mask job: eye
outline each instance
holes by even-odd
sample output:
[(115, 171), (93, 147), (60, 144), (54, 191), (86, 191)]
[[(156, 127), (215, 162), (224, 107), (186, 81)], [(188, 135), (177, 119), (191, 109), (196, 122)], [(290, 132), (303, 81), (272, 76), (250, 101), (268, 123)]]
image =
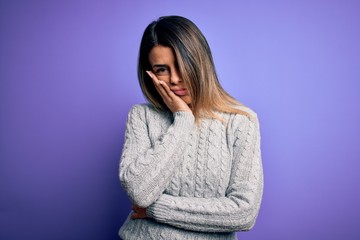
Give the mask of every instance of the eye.
[(160, 76), (169, 75), (169, 71), (168, 68), (164, 67), (158, 67), (160, 68), (155, 68), (154, 70), (155, 74)]

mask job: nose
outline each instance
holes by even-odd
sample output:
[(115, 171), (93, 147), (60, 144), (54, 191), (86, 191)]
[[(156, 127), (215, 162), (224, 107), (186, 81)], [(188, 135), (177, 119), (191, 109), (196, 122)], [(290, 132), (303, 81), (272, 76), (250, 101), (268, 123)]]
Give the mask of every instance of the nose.
[(181, 78), (180, 74), (178, 70), (173, 70), (172, 72), (171, 70), (170, 83), (173, 85), (175, 85), (179, 83), (180, 81), (181, 83)]

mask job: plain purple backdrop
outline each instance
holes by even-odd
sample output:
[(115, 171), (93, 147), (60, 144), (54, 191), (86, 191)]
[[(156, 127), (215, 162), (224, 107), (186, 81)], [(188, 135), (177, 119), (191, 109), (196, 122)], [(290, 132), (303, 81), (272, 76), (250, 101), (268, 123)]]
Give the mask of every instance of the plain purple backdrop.
[(255, 227), (252, 231), (237, 234), (241, 240), (260, 239), (280, 240), (327, 239), (360, 239), (360, 187), (360, 149), (359, 145), (360, 127), (360, 5), (359, 1), (338, 0), (334, 1), (188, 1), (26, 1), (13, 0), (0, 2), (0, 240), (34, 239), (39, 240), (59, 240), (86, 239), (90, 240), (117, 239), (117, 232), (130, 210), (130, 203), (118, 181), (118, 166), (124, 138), (124, 128), (128, 110), (134, 104), (144, 102), (136, 77), (136, 63), (140, 39), (145, 26), (162, 15), (182, 15), (194, 21), (206, 36), (212, 49), (218, 73), (224, 88), (240, 101), (253, 108), (259, 115), (262, 134), (262, 149), (265, 179), (265, 187), (262, 207)]

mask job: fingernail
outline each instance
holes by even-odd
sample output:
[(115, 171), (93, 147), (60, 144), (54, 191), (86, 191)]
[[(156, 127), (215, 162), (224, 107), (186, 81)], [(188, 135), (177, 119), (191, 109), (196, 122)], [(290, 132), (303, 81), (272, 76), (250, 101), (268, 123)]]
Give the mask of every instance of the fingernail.
[(151, 78), (151, 74), (150, 71), (146, 71), (146, 72)]
[(163, 84), (163, 81), (159, 80), (159, 84)]

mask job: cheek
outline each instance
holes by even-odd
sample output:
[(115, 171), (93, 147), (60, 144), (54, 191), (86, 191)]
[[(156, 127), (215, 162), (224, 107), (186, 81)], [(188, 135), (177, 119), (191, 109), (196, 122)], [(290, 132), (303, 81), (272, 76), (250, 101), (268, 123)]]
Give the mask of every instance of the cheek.
[(156, 78), (157, 76), (157, 79), (162, 81), (168, 84), (170, 83), (170, 77), (168, 76), (158, 76), (157, 74)]

